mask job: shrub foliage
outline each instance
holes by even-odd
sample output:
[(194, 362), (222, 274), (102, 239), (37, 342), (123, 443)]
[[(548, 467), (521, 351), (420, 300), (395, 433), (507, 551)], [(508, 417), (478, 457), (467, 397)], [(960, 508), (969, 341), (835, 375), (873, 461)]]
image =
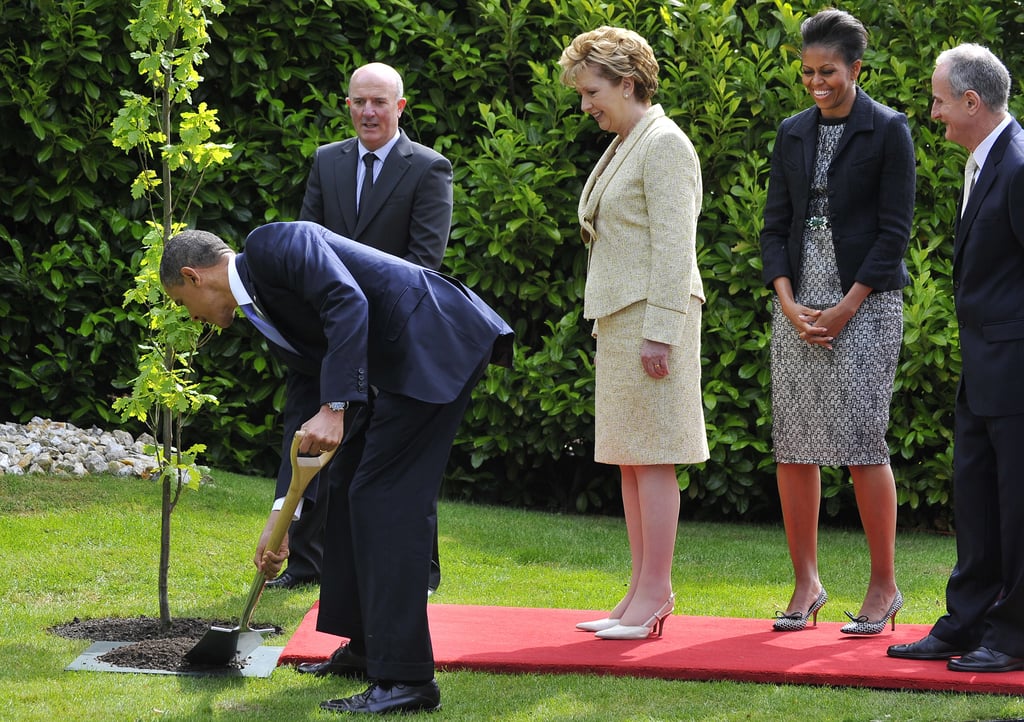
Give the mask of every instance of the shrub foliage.
[[(402, 125), (412, 137), (448, 155), (455, 168), (455, 214), (445, 270), (466, 280), (515, 327), (519, 342), (513, 369), (491, 369), (480, 386), (452, 454), (445, 493), (465, 499), (579, 511), (617, 511), (617, 474), (592, 459), (593, 341), (580, 312), (586, 261), (574, 214), (584, 178), (610, 139), (579, 111), (577, 95), (557, 82), (557, 57), (573, 35), (603, 23), (631, 27), (649, 39), (661, 62), (662, 87), (655, 98), (690, 136), (702, 160), (705, 194), (697, 244), (707, 295), (703, 339), (703, 385), (712, 460), (678, 470), (693, 515), (756, 518), (775, 514), (768, 362), (769, 294), (761, 283), (758, 242), (771, 144), (779, 121), (810, 103), (799, 81), (799, 22), (822, 7), (818, 0), (619, 0), (233, 0), (209, 27), (212, 40), (196, 99), (218, 107), (223, 143), (233, 144), (233, 160), (207, 178), (192, 202), (189, 224), (216, 232), (238, 248), (254, 225), (297, 217), (311, 154), (319, 144), (351, 135), (343, 91), (348, 74), (361, 63), (379, 59), (402, 70), (409, 102)], [(0, 418), (22, 422), (39, 415), (89, 426), (119, 423), (111, 407), (133, 376), (140, 333), (120, 305), (139, 262), (147, 210), (128, 193), (137, 164), (110, 143), (121, 90), (147, 91), (131, 59), (130, 6), (110, 0), (13, 0), (0, 6), (6, 36), (0, 45), (0, 284), (0, 364), (9, 383), (0, 387)], [(866, 23), (872, 37), (860, 83), (873, 97), (908, 114), (917, 150), (918, 188), (914, 232), (907, 260), (914, 283), (905, 291), (905, 337), (892, 411), (890, 438), (902, 512), (914, 520), (945, 525), (950, 490), (953, 398), (960, 363), (950, 281), (951, 227), (964, 152), (943, 139), (943, 128), (929, 118), (931, 66), (940, 50), (965, 40), (988, 44), (1020, 78), (1024, 13), (1021, 0), (902, 0), (890, 3), (850, 0), (841, 5)], [(277, 422), (283, 391), (276, 362), (254, 335), (232, 327), (207, 344), (196, 365), (219, 407), (192, 420), (192, 434), (207, 441), (207, 463), (242, 472), (272, 474), (277, 462)], [(854, 506), (845, 475), (837, 469), (824, 477), (827, 510), (840, 515)]]

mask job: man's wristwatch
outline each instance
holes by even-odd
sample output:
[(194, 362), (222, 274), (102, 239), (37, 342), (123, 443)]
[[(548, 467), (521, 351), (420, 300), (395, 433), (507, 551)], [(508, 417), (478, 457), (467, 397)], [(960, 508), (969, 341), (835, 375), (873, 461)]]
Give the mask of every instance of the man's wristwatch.
[(333, 412), (344, 411), (348, 408), (350, 402), (344, 401), (335, 401), (333, 402), (328, 402), (327, 405), (329, 409)]

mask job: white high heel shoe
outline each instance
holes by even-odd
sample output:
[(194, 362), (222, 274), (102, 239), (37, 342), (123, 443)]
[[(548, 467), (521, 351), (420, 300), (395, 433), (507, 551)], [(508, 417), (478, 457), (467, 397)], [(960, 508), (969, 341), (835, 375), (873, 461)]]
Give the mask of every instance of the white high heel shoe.
[(618, 625), (596, 632), (596, 636), (602, 639), (625, 640), (641, 640), (654, 636), (661, 637), (665, 619), (670, 615), (674, 608), (674, 594), (671, 594), (668, 600), (641, 626)]
[(592, 632), (596, 632), (612, 628), (619, 625), (620, 619), (610, 618), (603, 618), (603, 619), (581, 622), (576, 624), (576, 628), (585, 631)]

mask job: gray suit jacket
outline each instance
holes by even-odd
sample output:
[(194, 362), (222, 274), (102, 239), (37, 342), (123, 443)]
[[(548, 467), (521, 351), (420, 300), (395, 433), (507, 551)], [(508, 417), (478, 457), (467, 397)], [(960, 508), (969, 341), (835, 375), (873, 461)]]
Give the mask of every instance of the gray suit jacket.
[(425, 267), (437, 270), (442, 263), (450, 229), (453, 205), (451, 164), (444, 156), (408, 138), (404, 131), (400, 131), (400, 138), (389, 154), (375, 182), (373, 194), (356, 217), (356, 175), (358, 162), (358, 139), (352, 138), (320, 147), (315, 153), (304, 196), (300, 220), (315, 222), (339, 234)]

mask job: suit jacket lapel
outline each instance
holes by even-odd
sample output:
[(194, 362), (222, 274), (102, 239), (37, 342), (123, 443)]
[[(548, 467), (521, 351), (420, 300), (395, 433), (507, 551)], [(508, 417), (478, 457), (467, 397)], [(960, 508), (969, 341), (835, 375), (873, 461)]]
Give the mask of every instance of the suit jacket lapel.
[(412, 144), (403, 130), (400, 130), (400, 135), (398, 140), (387, 156), (374, 184), (371, 196), (362, 202), (355, 227), (354, 238), (358, 239), (366, 227), (376, 214), (380, 211), (411, 165), (410, 157), (413, 152)]
[(250, 296), (254, 298), (254, 290), (252, 282), (249, 275), (248, 265), (244, 253), (237, 253), (235, 259), (235, 268), (243, 285)]
[[(244, 252), (236, 254), (235, 267), (240, 280), (252, 299), (253, 303), (262, 314), (273, 323), (273, 318), (268, 309), (260, 300), (258, 290), (250, 276), (247, 262)], [(303, 356), (295, 354), (276, 344), (268, 341), (267, 345), (271, 352), (277, 355), (290, 364), (308, 371), (310, 367), (309, 361)], [(285, 337), (297, 350), (303, 351), (303, 347), (297, 343), (294, 339)], [(283, 335), (280, 325), (275, 323), (275, 328)], [(260, 331), (254, 329), (256, 334), (262, 338)]]
[(651, 107), (632, 130), (624, 142), (617, 136), (602, 155), (587, 181), (581, 194), (578, 211), (583, 230), (592, 237), (594, 224), (603, 193), (616, 173), (622, 166), (627, 156), (657, 119), (665, 115), (659, 104)]
[(238, 253), (235, 259), (235, 268), (241, 282), (252, 300), (253, 304), (265, 318), (269, 318), (266, 307), (260, 302), (258, 289), (255, 286), (250, 276), (247, 262), (244, 253)]
[[(805, 178), (809, 179), (813, 178), (819, 131), (818, 126), (821, 119), (820, 111), (816, 107), (812, 107), (795, 118), (788, 130), (788, 134), (799, 140), (803, 155), (802, 162)], [(858, 88), (856, 99), (833, 157), (833, 162), (842, 153), (856, 133), (873, 128), (873, 116), (870, 97)]]
[(856, 91), (857, 95), (839, 142), (835, 151), (834, 157), (839, 157), (854, 136), (861, 131), (869, 131), (873, 129), (874, 125), (870, 98), (858, 87)]
[(805, 178), (811, 178), (813, 174), (813, 167), (816, 150), (818, 134), (817, 128), (820, 114), (817, 108), (811, 108), (795, 118), (787, 133), (799, 141), (803, 153), (802, 164)]
[(607, 172), (609, 164), (614, 158), (620, 141), (617, 136), (602, 155), (586, 182), (580, 197), (578, 208), (579, 219), (583, 228), (585, 242), (590, 243), (596, 234), (594, 226), (601, 196), (612, 174)]
[[(1021, 129), (1016, 120), (1012, 120), (998, 137), (987, 157), (985, 164), (977, 178), (975, 185), (962, 216), (957, 212), (956, 231), (954, 245), (954, 260), (962, 252), (968, 231), (977, 215), (981, 204), (997, 178), (1000, 165), (1011, 140)], [(958, 196), (957, 211), (962, 206), (963, 190)]]
[(336, 194), (335, 201), (340, 209), (347, 228), (351, 229), (356, 227), (357, 216), (355, 190), (356, 186), (358, 155), (356, 139), (350, 142), (344, 143), (330, 170), (333, 175), (333, 185)]

